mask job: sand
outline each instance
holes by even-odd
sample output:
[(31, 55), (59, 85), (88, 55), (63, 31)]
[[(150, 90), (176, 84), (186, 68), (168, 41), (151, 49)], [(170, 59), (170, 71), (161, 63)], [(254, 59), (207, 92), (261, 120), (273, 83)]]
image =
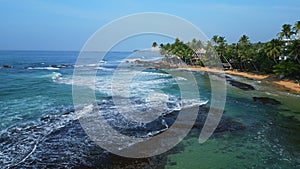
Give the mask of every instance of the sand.
[(246, 72), (242, 72), (231, 70), (227, 70), (223, 71), (223, 70), (209, 68), (203, 67), (188, 67), (187, 70), (200, 71), (211, 72), (218, 73), (222, 73), (239, 76), (254, 79), (258, 79), (267, 83), (268, 83), (282, 87), (284, 89), (292, 91), (296, 93), (300, 93), (300, 86), (299, 82), (297, 82), (290, 80), (282, 80), (278, 79), (275, 75), (262, 75)]

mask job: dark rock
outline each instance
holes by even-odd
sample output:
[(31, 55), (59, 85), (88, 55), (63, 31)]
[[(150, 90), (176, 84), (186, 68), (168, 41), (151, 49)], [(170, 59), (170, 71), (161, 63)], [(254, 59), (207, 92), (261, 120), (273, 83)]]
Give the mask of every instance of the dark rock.
[(134, 62), (138, 64), (143, 64), (144, 62), (140, 60), (135, 60)]
[(11, 139), (7, 136), (3, 136), (3, 138), (1, 135), (0, 139), (0, 143), (9, 142), (10, 140)]
[(71, 65), (65, 64), (61, 64), (57, 67), (62, 68), (66, 68), (71, 67)]
[(62, 114), (64, 115), (68, 115), (73, 112), (71, 111), (67, 111)]
[(270, 105), (279, 105), (282, 103), (272, 98), (264, 97), (253, 97), (253, 100), (260, 103)]
[(240, 89), (244, 90), (245, 91), (254, 90), (256, 89), (252, 86), (248, 84), (240, 82), (230, 79), (231, 80), (228, 80), (231, 85)]
[(41, 117), (40, 120), (45, 122), (50, 120), (50, 116), (48, 115)]
[(35, 132), (39, 129), (38, 128), (37, 126), (27, 126), (29, 127), (25, 128), (25, 131), (30, 131)]
[(181, 60), (181, 63), (177, 58), (173, 58), (165, 59), (165, 58), (160, 62), (145, 61), (139, 60), (135, 60), (134, 63), (142, 66), (145, 67), (152, 69), (165, 69), (176, 68), (183, 67), (184, 65)]
[(283, 109), (278, 109), (278, 111), (285, 111), (290, 112), (292, 110), (286, 109), (285, 109), (281, 108)]
[(174, 166), (178, 164), (175, 162), (170, 162), (169, 164), (170, 166)]
[(241, 155), (237, 155), (236, 158), (241, 159), (247, 159), (245, 157)]
[[(230, 118), (222, 118), (219, 123), (215, 131), (215, 133), (231, 132), (245, 130), (246, 128), (243, 124)], [(207, 107), (200, 107), (197, 119), (194, 124), (193, 129), (196, 130), (202, 130), (204, 124), (207, 118), (207, 114), (209, 110), (209, 108)], [(217, 109), (214, 111), (222, 111)]]
[(12, 68), (12, 66), (8, 65), (3, 65), (2, 68), (9, 69), (7, 68)]
[(235, 121), (231, 119), (222, 119), (219, 124), (218, 127), (217, 127), (215, 132), (217, 133), (224, 132), (232, 132), (236, 131), (245, 130), (246, 128), (242, 123)]
[(52, 65), (50, 65), (50, 67), (57, 68), (58, 66), (54, 64)]
[(62, 64), (58, 67), (68, 67), (68, 65)]
[(178, 65), (176, 66), (184, 65), (186, 64), (182, 61), (184, 60), (182, 60), (178, 57), (166, 57), (162, 59), (162, 63), (173, 65)]

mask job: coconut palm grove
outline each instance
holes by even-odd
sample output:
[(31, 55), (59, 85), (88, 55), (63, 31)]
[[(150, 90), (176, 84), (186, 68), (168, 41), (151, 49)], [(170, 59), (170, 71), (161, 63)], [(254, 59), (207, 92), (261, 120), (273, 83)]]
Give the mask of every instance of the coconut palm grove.
[[(282, 25), (281, 31), (277, 34), (277, 38), (266, 42), (262, 42), (252, 43), (247, 35), (242, 35), (236, 43), (228, 44), (225, 37), (216, 35), (213, 36), (211, 40), (206, 44), (193, 38), (192, 42), (184, 43), (177, 38), (173, 44), (160, 44), (161, 54), (171, 56), (175, 56), (179, 57), (189, 65), (195, 65), (204, 66), (202, 61), (207, 59), (207, 58), (210, 53), (215, 51), (223, 63), (223, 66), (227, 69), (234, 69), (242, 71), (265, 74), (274, 73), (281, 78), (300, 79), (300, 61), (299, 57), (300, 53), (300, 21), (298, 21), (293, 24), (295, 25), (287, 24)], [(152, 46), (156, 47), (158, 43), (153, 42)]]

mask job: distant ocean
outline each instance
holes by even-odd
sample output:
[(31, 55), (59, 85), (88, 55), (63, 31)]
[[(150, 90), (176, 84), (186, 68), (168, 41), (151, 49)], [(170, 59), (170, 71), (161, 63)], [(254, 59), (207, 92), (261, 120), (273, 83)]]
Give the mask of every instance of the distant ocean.
[[(198, 143), (199, 130), (196, 126), (183, 141), (171, 150), (161, 155), (146, 159), (128, 159), (114, 155), (96, 145), (84, 132), (74, 112), (72, 97), (72, 78), (75, 62), (80, 52), (46, 51), (0, 51), (0, 66), (8, 65), (12, 68), (0, 68), (0, 168), (118, 168), (300, 168), (300, 95), (279, 89), (256, 80), (232, 76), (230, 78), (252, 85), (257, 90), (245, 91), (227, 84), (227, 97), (224, 116), (217, 132), (206, 142), (202, 144)], [(169, 101), (166, 109), (157, 113), (176, 112), (188, 104), (201, 105), (203, 113), (210, 107), (210, 81), (206, 72), (191, 72), (197, 80), (200, 96), (200, 100), (192, 100), (187, 103), (182, 103), (180, 99), (180, 92), (176, 82), (190, 83), (185, 78), (174, 78), (164, 71), (152, 69), (134, 69), (122, 70), (125, 79), (133, 74), (137, 75), (131, 83), (130, 88), (132, 101), (132, 105), (143, 110), (152, 107), (144, 101), (150, 93), (157, 91), (163, 91), (164, 95)], [(148, 126), (147, 130), (130, 124), (111, 113), (112, 102), (110, 85), (112, 81), (113, 74), (121, 63), (131, 64), (132, 60), (126, 60), (127, 56), (135, 54), (131, 52), (109, 52), (101, 62), (89, 65), (75, 65), (83, 67), (87, 70), (98, 70), (95, 85), (88, 81), (84, 81), (76, 85), (96, 91), (97, 100), (101, 109), (114, 124), (122, 126), (131, 126), (135, 130), (126, 130), (125, 133), (131, 135), (139, 134), (149, 136), (154, 133), (162, 132), (175, 121), (176, 117), (163, 119), (163, 123), (156, 123)], [(266, 97), (273, 98), (281, 102), (281, 105), (267, 105), (254, 101), (251, 97)], [(143, 59), (161, 59), (159, 55), (155, 56), (147, 53), (138, 55), (144, 55)], [(127, 81), (119, 81), (116, 87), (121, 87)]]

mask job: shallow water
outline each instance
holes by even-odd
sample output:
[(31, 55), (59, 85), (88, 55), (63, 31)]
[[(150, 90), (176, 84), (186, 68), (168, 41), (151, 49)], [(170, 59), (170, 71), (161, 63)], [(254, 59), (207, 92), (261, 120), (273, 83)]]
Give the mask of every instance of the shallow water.
[[(74, 111), (72, 99), (72, 77), (74, 66), (78, 52), (17, 51), (0, 51), (0, 65), (12, 65), (12, 69), (0, 69), (0, 124), (0, 168), (20, 168), (30, 167), (39, 168), (56, 167), (79, 167), (118, 168), (129, 168), (133, 166), (137, 168), (253, 168), (300, 168), (300, 162), (300, 95), (280, 90), (279, 88), (254, 80), (231, 76), (231, 78), (254, 86), (256, 90), (244, 91), (228, 84), (225, 110), (222, 119), (230, 119), (230, 121), (222, 123), (223, 127), (206, 142), (202, 144), (198, 144), (199, 129), (195, 129), (179, 144), (171, 150), (161, 155), (145, 160), (134, 160), (115, 156), (102, 149), (92, 142), (82, 129), (78, 120), (80, 118)], [(124, 108), (122, 113), (130, 119), (141, 121), (146, 119), (135, 119), (134, 110), (156, 113), (147, 120), (178, 110), (187, 105), (193, 104), (198, 105), (208, 102), (204, 107), (210, 107), (210, 82), (207, 73), (193, 72), (198, 84), (200, 96), (200, 100), (180, 100), (180, 94), (177, 82), (189, 85), (189, 81), (183, 77), (174, 78), (166, 72), (152, 69), (132, 68), (129, 63), (125, 62), (127, 56), (132, 55), (127, 60), (134, 60), (131, 52), (110, 52), (101, 62), (91, 65), (77, 65), (86, 71), (97, 70), (97, 76), (95, 85), (85, 76), (76, 85), (84, 92), (96, 92), (97, 104), (103, 112), (105, 117), (112, 122), (112, 126), (126, 134), (138, 134), (142, 137), (150, 137), (155, 133), (163, 132), (167, 127), (171, 126), (173, 118), (162, 118), (152, 125), (144, 126), (139, 123), (132, 123), (121, 118), (119, 114), (115, 112), (115, 105), (111, 103), (112, 88), (110, 84), (114, 83), (114, 89), (118, 91), (118, 97), (129, 99), (131, 106), (119, 105)], [(252, 97), (269, 97), (280, 101), (282, 105), (266, 105), (252, 101)], [(130, 65), (121, 70), (119, 79), (113, 77), (116, 68), (125, 63)], [(128, 86), (130, 93), (122, 92), (127, 79), (127, 78), (134, 77)], [(146, 59), (153, 58), (157, 60), (159, 56), (152, 54), (143, 54)], [(231, 121), (244, 127), (231, 130)], [(152, 108), (159, 104), (160, 111)], [(166, 101), (166, 105), (162, 104), (159, 100)], [(160, 94), (153, 95), (156, 91)]]

